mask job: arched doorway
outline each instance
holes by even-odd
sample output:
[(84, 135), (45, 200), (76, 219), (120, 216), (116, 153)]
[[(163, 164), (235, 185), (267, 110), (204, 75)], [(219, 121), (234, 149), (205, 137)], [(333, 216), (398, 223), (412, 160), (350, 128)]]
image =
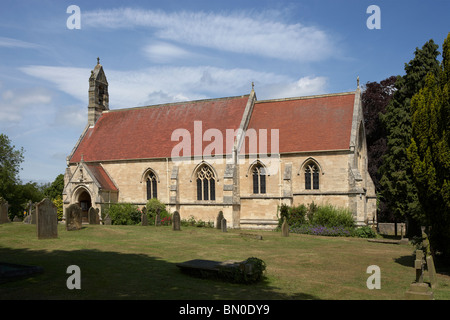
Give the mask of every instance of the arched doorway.
[(86, 191), (84, 190), (79, 194), (78, 198), (78, 202), (80, 205), (82, 212), (82, 222), (88, 222), (88, 211), (91, 206), (92, 206), (91, 197), (89, 193)]

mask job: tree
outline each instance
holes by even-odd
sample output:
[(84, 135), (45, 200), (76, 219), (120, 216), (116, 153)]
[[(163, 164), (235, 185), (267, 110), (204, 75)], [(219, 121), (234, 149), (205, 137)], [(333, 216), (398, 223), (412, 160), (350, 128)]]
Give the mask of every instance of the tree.
[(413, 178), (418, 191), (418, 198), (423, 208), (427, 224), (432, 227), (429, 235), (432, 248), (441, 252), (450, 259), (450, 32), (443, 44), (443, 59), (437, 76), (432, 71), (426, 76), (424, 87), (411, 99), (412, 129), (411, 142), (407, 152), (412, 168)]
[[(387, 134), (384, 126), (380, 118), (380, 114), (385, 114), (387, 106), (391, 100), (396, 89), (395, 84), (397, 80), (397, 76), (392, 76), (379, 82), (368, 82), (362, 95), (362, 102), (365, 124), (366, 134), (366, 138), (368, 149), (368, 171), (374, 183), (377, 193), (379, 193), (381, 189), (379, 169), (382, 163), (383, 157), (387, 150)], [(378, 212), (378, 221), (393, 220), (388, 218), (388, 214), (386, 205), (384, 199), (379, 199)]]
[(20, 169), (20, 165), (23, 161), (23, 147), (19, 150), (15, 150), (15, 146), (11, 146), (11, 142), (7, 136), (3, 134), (0, 134), (0, 196), (9, 201), (13, 195), (13, 188), (19, 181), (18, 174)]
[(408, 237), (419, 232), (418, 227), (423, 220), (423, 213), (418, 198), (418, 192), (412, 177), (412, 170), (407, 155), (407, 149), (410, 143), (412, 129), (410, 111), (410, 99), (424, 86), (425, 76), (430, 72), (436, 75), (439, 69), (437, 45), (430, 39), (421, 49), (416, 48), (414, 58), (405, 67), (405, 75), (396, 80), (396, 91), (384, 114), (381, 118), (387, 133), (387, 151), (383, 158), (383, 163), (380, 168), (380, 184), (382, 188), (382, 195), (389, 209), (396, 219), (406, 219), (408, 224)]
[(64, 187), (64, 176), (63, 174), (59, 174), (51, 184), (46, 187), (44, 191), (44, 195), (50, 199), (55, 199), (59, 196), (61, 198)]
[(0, 197), (3, 197), (10, 205), (10, 213), (12, 212), (16, 213), (19, 209), (17, 202), (17, 186), (20, 182), (18, 175), (20, 169), (20, 165), (23, 161), (23, 148), (15, 151), (15, 146), (11, 145), (10, 139), (4, 134), (0, 134)]

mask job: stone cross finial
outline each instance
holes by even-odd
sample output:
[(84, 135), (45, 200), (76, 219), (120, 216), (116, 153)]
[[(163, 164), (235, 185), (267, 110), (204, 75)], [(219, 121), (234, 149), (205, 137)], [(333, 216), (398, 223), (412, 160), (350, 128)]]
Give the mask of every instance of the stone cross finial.
[(254, 90), (254, 82), (252, 82), (252, 90)]
[(98, 58), (97, 56), (97, 64), (100, 64), (99, 60), (100, 62), (100, 60), (99, 56)]
[(357, 87), (359, 88), (360, 87), (360, 83), (359, 76), (357, 76)]

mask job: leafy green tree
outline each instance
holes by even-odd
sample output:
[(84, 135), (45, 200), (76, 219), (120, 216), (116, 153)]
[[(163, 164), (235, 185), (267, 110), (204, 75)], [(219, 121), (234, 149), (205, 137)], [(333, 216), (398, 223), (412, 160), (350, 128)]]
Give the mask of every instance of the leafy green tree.
[(429, 236), (432, 248), (443, 253), (450, 259), (450, 32), (443, 44), (443, 59), (437, 76), (432, 71), (427, 75), (424, 87), (411, 99), (412, 127), (412, 134), (411, 143), (408, 149), (408, 158), (412, 166), (413, 177), (418, 191), (418, 198), (424, 210), (426, 221), (431, 227)]
[(52, 200), (62, 196), (62, 194), (64, 187), (64, 176), (63, 174), (59, 174), (52, 183), (45, 188), (44, 192), (45, 196)]
[(11, 145), (10, 139), (4, 134), (0, 134), (0, 195), (9, 202), (13, 198), (14, 194), (14, 186), (20, 182), (18, 175), (20, 169), (20, 165), (23, 161), (23, 148), (15, 151), (15, 146)]
[(4, 198), (10, 204), (9, 212), (11, 220), (17, 213), (20, 217), (21, 211), (21, 199), (17, 195), (22, 192), (21, 188), (16, 187), (20, 184), (20, 180), (18, 176), (20, 169), (20, 165), (23, 161), (23, 148), (16, 150), (14, 146), (11, 144), (11, 140), (4, 134), (0, 134), (0, 197)]
[(382, 189), (381, 194), (389, 209), (398, 220), (407, 219), (409, 236), (418, 233), (418, 228), (423, 220), (423, 213), (418, 198), (418, 192), (412, 177), (412, 170), (407, 155), (407, 149), (410, 143), (412, 129), (410, 111), (411, 98), (424, 86), (426, 75), (430, 72), (436, 75), (439, 69), (437, 45), (430, 39), (421, 49), (416, 48), (414, 57), (405, 67), (406, 74), (398, 78), (395, 85), (397, 89), (384, 114), (380, 117), (386, 129), (387, 135), (387, 151), (383, 158), (383, 163), (379, 169), (381, 174), (380, 183)]

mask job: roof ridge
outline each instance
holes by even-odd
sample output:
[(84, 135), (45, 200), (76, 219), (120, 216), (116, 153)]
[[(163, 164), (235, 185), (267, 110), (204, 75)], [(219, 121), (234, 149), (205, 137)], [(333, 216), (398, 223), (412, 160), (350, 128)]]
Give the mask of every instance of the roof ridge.
[(183, 101), (167, 103), (163, 103), (154, 105), (150, 105), (134, 107), (125, 108), (113, 109), (103, 111), (103, 113), (117, 112), (137, 109), (141, 109), (154, 108), (168, 106), (174, 106), (184, 104), (193, 104), (197, 103), (202, 102), (214, 101), (229, 100), (248, 97), (251, 95), (249, 94), (245, 95), (228, 97), (214, 98), (201, 99), (195, 100)]
[(276, 102), (289, 101), (298, 100), (302, 100), (318, 98), (327, 97), (340, 96), (354, 94), (357, 92), (355, 91), (350, 91), (348, 92), (335, 93), (327, 94), (314, 95), (306, 96), (293, 97), (285, 98), (281, 98), (271, 99), (259, 100), (255, 101), (255, 103), (259, 103)]

